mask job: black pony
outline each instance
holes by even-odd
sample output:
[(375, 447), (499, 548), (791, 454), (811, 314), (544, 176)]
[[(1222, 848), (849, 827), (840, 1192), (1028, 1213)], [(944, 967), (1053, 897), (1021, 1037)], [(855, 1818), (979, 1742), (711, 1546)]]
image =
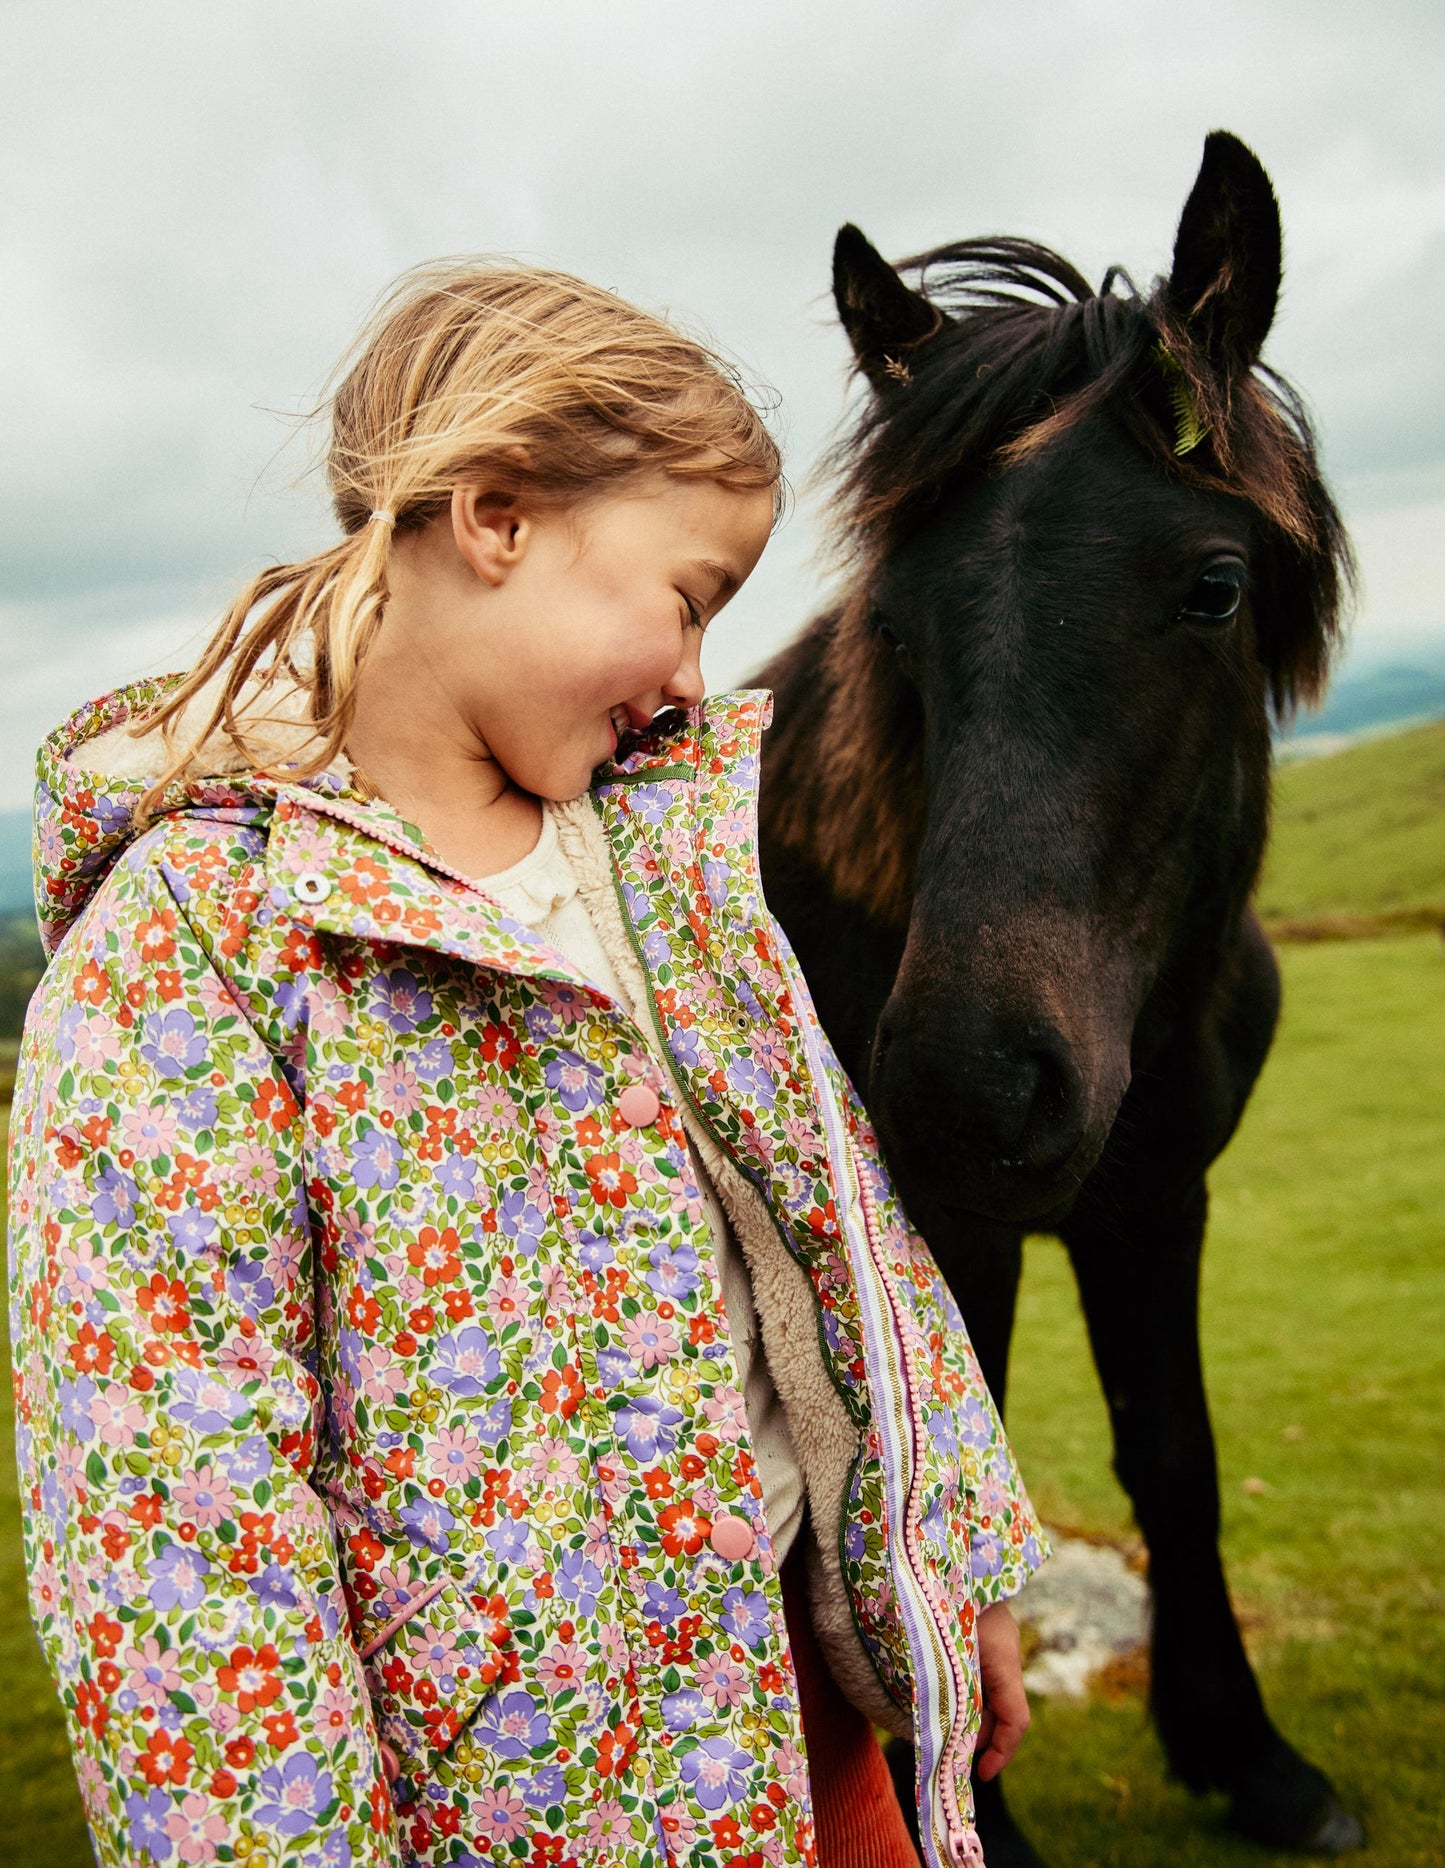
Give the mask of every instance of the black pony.
[[(1183, 213), (1169, 277), (1143, 298), (1116, 268), (1097, 294), (1065, 259), (1021, 239), (968, 240), (903, 262), (916, 291), (850, 225), (838, 235), (834, 283), (838, 309), (872, 396), (833, 456), (851, 565), (845, 597), (762, 673), (778, 702), (763, 773), (763, 870), (767, 894), (798, 951), (826, 1027), (867, 1099), (904, 1197), (959, 1300), (995, 1396), (1002, 1404), (1024, 1233), (1056, 1231), (1070, 1252), (1112, 1421), (1116, 1466), (1149, 1547), (1153, 1597), (1152, 1708), (1173, 1769), (1191, 1788), (1227, 1790), (1237, 1827), (1272, 1845), (1338, 1853), (1364, 1840), (1324, 1776), (1291, 1748), (1269, 1721), (1234, 1622), (1217, 1547), (1220, 1504), (1198, 1343), (1197, 1293), (1208, 1167), (1232, 1134), (1269, 1048), (1278, 1009), (1278, 970), (1248, 903), (1266, 838), (1272, 717), (1319, 693), (1327, 668), (1349, 550), (1297, 397), (1258, 362), (1280, 287), (1280, 224), (1269, 178), (1243, 143), (1215, 132)], [(990, 1868), (1037, 1861), (992, 1787), (981, 1787), (980, 1818)]]

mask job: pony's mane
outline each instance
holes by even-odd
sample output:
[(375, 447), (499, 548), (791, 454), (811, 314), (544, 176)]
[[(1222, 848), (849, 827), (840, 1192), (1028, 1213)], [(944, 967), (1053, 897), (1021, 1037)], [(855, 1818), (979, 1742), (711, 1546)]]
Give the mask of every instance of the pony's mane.
[[(938, 332), (897, 366), (898, 388), (870, 396), (823, 461), (835, 489), (836, 532), (856, 593), (866, 590), (872, 570), (962, 477), (1023, 458), (1095, 411), (1105, 411), (1165, 473), (1190, 484), (1247, 499), (1260, 516), (1274, 572), (1268, 594), (1273, 612), (1266, 650), (1271, 696), (1279, 715), (1317, 697), (1324, 684), (1351, 564), (1344, 526), (1319, 471), (1314, 434), (1301, 398), (1285, 380), (1261, 364), (1232, 381), (1216, 368), (1169, 303), (1163, 281), (1145, 298), (1121, 268), (1111, 266), (1097, 293), (1071, 263), (1045, 245), (995, 236), (941, 246), (899, 263), (943, 318)], [(1205, 436), (1183, 456), (1179, 452), (1181, 404)]]

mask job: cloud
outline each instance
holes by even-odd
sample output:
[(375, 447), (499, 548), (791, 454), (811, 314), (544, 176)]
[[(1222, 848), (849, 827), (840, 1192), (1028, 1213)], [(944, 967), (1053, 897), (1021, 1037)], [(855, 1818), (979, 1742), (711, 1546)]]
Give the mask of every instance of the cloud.
[[(1436, 5), (1220, 0), (1205, 19), (1158, 0), (790, 0), (499, 4), (494, 0), (314, 0), (201, 10), (173, 0), (9, 10), (0, 67), (0, 157), (8, 183), (0, 243), (0, 377), (9, 441), (0, 464), (0, 562), (8, 627), (60, 669), (3, 702), (3, 731), (32, 741), (69, 678), (98, 680), (97, 615), (117, 642), (149, 643), (162, 615), (191, 631), (262, 561), (306, 551), (330, 535), (323, 494), (277, 412), (309, 407), (379, 289), (404, 266), (441, 253), (490, 248), (572, 268), (709, 330), (784, 394), (795, 475), (813, 458), (843, 406), (846, 355), (825, 297), (833, 231), (854, 218), (890, 253), (1000, 228), (1050, 240), (1095, 275), (1119, 259), (1143, 282), (1164, 265), (1205, 130), (1222, 122), (1247, 137), (1271, 167), (1285, 213), (1290, 275), (1271, 354), (1310, 394), (1336, 476), (1369, 505), (1392, 474), (1441, 472), (1445, 447), (1434, 420), (1445, 379), (1436, 330), (1445, 276), (1445, 162), (1437, 131), (1445, 19)], [(822, 595), (806, 509), (775, 544), (710, 649), (715, 679), (737, 678), (808, 614)]]

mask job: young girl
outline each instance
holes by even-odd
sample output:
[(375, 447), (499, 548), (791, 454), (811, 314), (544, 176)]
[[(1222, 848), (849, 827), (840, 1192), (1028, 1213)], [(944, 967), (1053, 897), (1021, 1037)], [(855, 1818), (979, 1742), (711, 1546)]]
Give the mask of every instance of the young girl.
[(142, 684), (81, 710), (41, 753), (37, 840), (50, 967), (31, 1012), (15, 1096), (12, 1207), (20, 1448), (34, 1614), (65, 1705), (102, 1863), (683, 1865), (916, 1862), (870, 1722), (917, 1744), (922, 1853), (930, 1864), (979, 1862), (968, 1782), (1002, 1768), (1027, 1721), (1007, 1597), (1041, 1558), (1040, 1537), (955, 1307), (891, 1191), (874, 1139), (758, 888), (754, 813), (764, 694), (702, 702), (701, 633), (757, 563), (775, 513), (779, 456), (732, 373), (704, 348), (604, 292), (544, 271), (464, 264), (411, 277), (383, 310), (335, 399), (329, 473), (344, 537), (330, 551), (256, 579), (188, 678)]

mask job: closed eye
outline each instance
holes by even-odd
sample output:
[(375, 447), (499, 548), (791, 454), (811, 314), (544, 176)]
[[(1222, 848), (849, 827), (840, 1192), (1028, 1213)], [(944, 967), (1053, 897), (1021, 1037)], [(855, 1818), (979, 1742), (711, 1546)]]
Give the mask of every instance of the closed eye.
[(1211, 563), (1198, 575), (1177, 612), (1179, 619), (1188, 623), (1219, 626), (1229, 623), (1237, 614), (1247, 582), (1246, 567), (1239, 560), (1227, 559)]
[(687, 620), (686, 627), (701, 629), (705, 626), (702, 608), (690, 597), (684, 592), (680, 592), (687, 614)]

